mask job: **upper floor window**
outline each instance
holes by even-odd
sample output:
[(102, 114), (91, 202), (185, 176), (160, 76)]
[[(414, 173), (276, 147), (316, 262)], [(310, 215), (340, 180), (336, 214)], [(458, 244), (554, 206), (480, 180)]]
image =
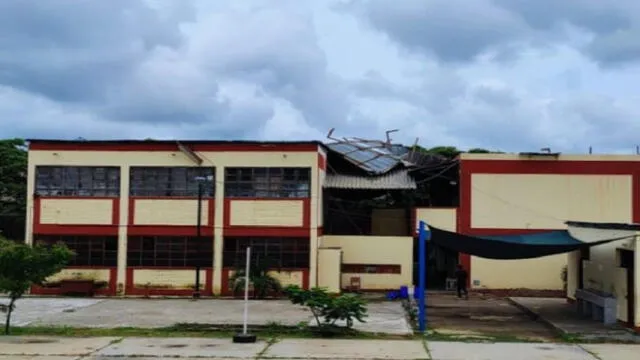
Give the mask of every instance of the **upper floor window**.
[(225, 168), (225, 197), (231, 197), (281, 198), (305, 198), (310, 196), (310, 168), (273, 168), (262, 167), (260, 168)]
[(112, 196), (116, 197), (120, 195), (120, 167), (66, 166), (36, 166), (35, 189), (36, 194), (47, 196), (79, 196), (83, 197)]
[(214, 168), (198, 167), (131, 167), (130, 172), (130, 195), (135, 196), (181, 197), (179, 196), (194, 197), (198, 196), (199, 186), (202, 184), (203, 197), (213, 197), (215, 188)]

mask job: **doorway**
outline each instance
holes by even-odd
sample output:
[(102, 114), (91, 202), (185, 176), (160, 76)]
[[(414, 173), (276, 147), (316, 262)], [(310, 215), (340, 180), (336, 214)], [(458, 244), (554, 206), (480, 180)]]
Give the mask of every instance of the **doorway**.
[(627, 291), (626, 299), (627, 301), (627, 321), (628, 325), (632, 327), (635, 326), (635, 273), (634, 275), (635, 269), (634, 252), (629, 250), (620, 250), (620, 266), (626, 269)]
[[(455, 290), (453, 289), (447, 289), (447, 279), (455, 277), (456, 266), (458, 265), (458, 253), (428, 242), (426, 258), (427, 259), (426, 270), (426, 287), (430, 290)], [(414, 285), (417, 285), (419, 277), (419, 251), (418, 240), (414, 239)]]

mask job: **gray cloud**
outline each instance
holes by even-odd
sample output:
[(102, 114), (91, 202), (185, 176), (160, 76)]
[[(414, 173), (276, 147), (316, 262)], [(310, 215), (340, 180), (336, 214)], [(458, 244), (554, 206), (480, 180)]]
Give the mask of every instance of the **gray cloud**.
[(347, 5), (340, 7), (353, 13), (370, 25), (408, 49), (437, 58), (443, 62), (470, 63), (483, 54), (491, 53), (498, 59), (508, 59), (528, 46), (548, 46), (554, 44), (571, 43), (571, 26), (594, 38), (586, 48), (574, 43), (591, 57), (605, 66), (609, 63), (624, 63), (637, 60), (640, 56), (640, 30), (637, 25), (640, 21), (640, 3), (634, 0), (614, 0), (610, 1), (590, 0), (479, 0), (475, 1), (459, 0), (406, 0), (400, 3), (378, 0), (350, 0)]

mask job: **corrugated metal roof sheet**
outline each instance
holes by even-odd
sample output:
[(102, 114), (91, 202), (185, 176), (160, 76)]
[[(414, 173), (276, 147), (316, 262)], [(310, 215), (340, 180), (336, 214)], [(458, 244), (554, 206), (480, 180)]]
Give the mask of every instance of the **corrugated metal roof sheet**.
[(398, 148), (393, 148), (392, 152), (382, 146), (382, 141), (379, 145), (370, 143), (360, 142), (353, 139), (348, 142), (344, 142), (327, 144), (324, 145), (330, 150), (336, 152), (342, 155), (348, 160), (364, 170), (374, 174), (383, 174), (393, 169), (397, 166), (402, 163), (402, 158), (397, 154), (400, 152)]
[(333, 174), (327, 174), (324, 182), (323, 187), (327, 188), (344, 189), (357, 189), (380, 190), (416, 189), (417, 185), (413, 178), (408, 173), (406, 170), (402, 170), (379, 176), (360, 176)]

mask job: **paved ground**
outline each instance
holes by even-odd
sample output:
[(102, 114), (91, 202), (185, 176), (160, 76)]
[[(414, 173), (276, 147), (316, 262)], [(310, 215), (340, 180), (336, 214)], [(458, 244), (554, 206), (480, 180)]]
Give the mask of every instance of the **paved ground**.
[(545, 359), (568, 360), (637, 360), (640, 352), (640, 345), (565, 345), (542, 343), (479, 343), (433, 342), (426, 344), (419, 340), (355, 340), (285, 339), (274, 342), (260, 342), (253, 344), (233, 344), (230, 339), (174, 338), (63, 338), (34, 337), (0, 337), (0, 360), (73, 360), (107, 360), (126, 359), (149, 360), (163, 358), (212, 360), (219, 359), (351, 359), (359, 360), (382, 359), (485, 360), (536, 360)]
[(640, 343), (640, 337), (622, 326), (618, 324), (608, 326), (596, 321), (579, 316), (574, 306), (566, 302), (566, 299), (556, 298), (511, 298), (510, 300), (523, 309), (550, 326), (560, 333), (570, 335), (577, 336), (586, 341), (596, 340), (601, 341)]
[(437, 332), (443, 334), (472, 338), (481, 338), (486, 335), (497, 337), (510, 337), (533, 341), (551, 341), (557, 338), (557, 334), (541, 323), (533, 320), (524, 312), (505, 299), (491, 296), (483, 296), (479, 294), (471, 294), (468, 300), (459, 299), (451, 293), (430, 293), (427, 298), (427, 316), (428, 326)]
[[(40, 298), (26, 298), (18, 301), (12, 323), (16, 326), (59, 326), (108, 328), (123, 327), (157, 328), (183, 323), (226, 325), (242, 324), (243, 302), (236, 300), (205, 299), (194, 301), (186, 299), (98, 299)], [(249, 310), (249, 325), (266, 325), (270, 323), (278, 323), (284, 325), (296, 325), (300, 323), (313, 323), (311, 314), (307, 309), (292, 305), (288, 300), (251, 300)], [(412, 333), (401, 304), (397, 302), (370, 302), (368, 306), (369, 316), (366, 323), (354, 326), (361, 331), (403, 335)], [(4, 320), (4, 315), (0, 313), (0, 320)]]

